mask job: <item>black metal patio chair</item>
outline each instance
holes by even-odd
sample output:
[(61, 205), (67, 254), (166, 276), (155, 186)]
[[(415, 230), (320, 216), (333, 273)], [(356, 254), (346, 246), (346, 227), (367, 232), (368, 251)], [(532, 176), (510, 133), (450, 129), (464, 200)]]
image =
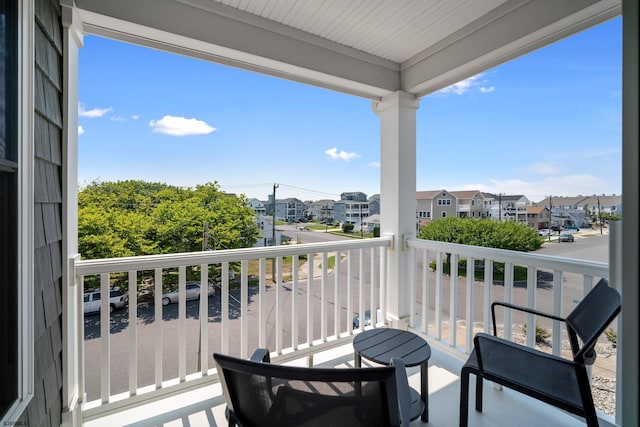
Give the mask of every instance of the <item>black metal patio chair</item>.
[[(595, 361), (595, 345), (600, 336), (621, 310), (620, 296), (617, 290), (609, 287), (606, 279), (601, 279), (565, 319), (561, 317), (502, 302), (494, 302), (492, 306), (493, 328), (494, 336), (483, 333), (477, 334), (474, 338), (474, 348), (461, 371), (460, 414), (459, 426), (466, 427), (468, 423), (469, 374), (476, 374), (476, 396), (475, 407), (477, 411), (482, 411), (482, 387), (483, 379), (489, 380), (585, 418), (588, 427), (599, 426), (592, 395), (587, 367)], [(572, 360), (546, 353), (497, 337), (495, 314), (495, 306), (501, 306), (526, 312), (563, 322), (566, 328), (573, 356)]]
[(249, 361), (217, 353), (213, 355), (218, 370), (227, 406), (228, 426), (252, 427), (257, 426), (327, 426), (331, 427), (350, 426), (409, 426), (410, 394), (404, 363), (399, 359), (393, 360), (393, 366), (366, 368), (305, 368), (270, 364), (268, 349), (258, 349)]

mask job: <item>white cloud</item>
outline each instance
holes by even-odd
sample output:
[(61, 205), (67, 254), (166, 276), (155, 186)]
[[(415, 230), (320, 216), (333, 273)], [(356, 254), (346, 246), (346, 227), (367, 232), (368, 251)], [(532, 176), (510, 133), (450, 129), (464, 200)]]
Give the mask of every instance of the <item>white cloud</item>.
[(78, 134), (79, 136), (85, 133), (85, 132), (84, 128), (80, 125), (78, 127)]
[(521, 172), (525, 172), (538, 174), (543, 175), (555, 175), (561, 172), (561, 168), (554, 164), (542, 162), (537, 162), (539, 163), (534, 163), (529, 165), (522, 168)]
[(480, 80), (481, 77), (483, 77), (483, 72), (474, 76), (468, 78), (444, 88), (438, 91), (438, 93), (445, 94), (452, 94), (461, 95), (466, 93), (470, 91), (475, 87), (479, 87), (479, 91), (482, 93), (489, 93), (495, 91), (495, 86), (487, 86), (488, 80)]
[(368, 166), (374, 168), (380, 168), (380, 166), (381, 166), (379, 162), (373, 162), (373, 161), (369, 163)]
[(333, 159), (338, 159), (346, 161), (349, 161), (354, 158), (360, 157), (360, 155), (355, 152), (350, 152), (350, 153), (343, 151), (338, 152), (337, 146), (332, 148), (327, 150), (326, 149), (325, 154), (326, 154)]
[(137, 120), (141, 117), (138, 115), (133, 115), (131, 116), (133, 120)]
[(194, 118), (189, 118), (166, 115), (158, 120), (151, 120), (148, 125), (153, 128), (153, 132), (174, 136), (202, 135), (214, 132), (217, 128), (212, 127), (205, 122)]
[(105, 108), (95, 108), (90, 110), (86, 110), (84, 104), (79, 104), (78, 109), (78, 114), (80, 117), (97, 118), (102, 117), (109, 112), (113, 110), (111, 107)]
[(123, 117), (118, 115), (117, 116), (113, 116), (109, 119), (111, 120), (114, 121), (123, 122), (127, 120)]

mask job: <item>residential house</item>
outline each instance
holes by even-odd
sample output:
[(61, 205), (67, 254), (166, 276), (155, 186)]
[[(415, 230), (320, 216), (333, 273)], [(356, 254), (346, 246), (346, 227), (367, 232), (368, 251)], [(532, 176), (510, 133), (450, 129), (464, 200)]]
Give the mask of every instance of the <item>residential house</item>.
[(365, 217), (369, 216), (369, 206), (366, 194), (361, 192), (346, 192), (341, 194), (341, 200), (334, 202), (334, 220), (342, 224), (346, 223), (355, 224), (360, 224)]
[(305, 214), (307, 207), (302, 201), (296, 198), (285, 198), (287, 199), (276, 200), (275, 207), (275, 219), (291, 223), (305, 219)]
[(526, 223), (527, 219), (527, 209), (530, 204), (529, 200), (526, 196), (522, 195), (489, 194), (485, 193), (487, 199), (492, 199), (490, 215), (493, 220), (502, 221), (511, 220)]
[[(153, 356), (141, 362), (137, 352), (137, 310), (128, 310), (127, 334), (112, 334), (107, 297), (100, 313), (100, 399), (86, 402), (87, 361), (81, 305), (84, 276), (104, 276), (101, 293), (109, 295), (109, 273), (130, 271), (129, 304), (136, 306), (137, 272), (154, 268), (161, 279), (164, 268), (176, 269), (183, 277), (185, 260), (197, 265), (216, 263), (227, 269), (230, 258), (245, 266), (248, 254), (260, 258), (291, 255), (279, 247), (112, 259), (101, 262), (83, 260), (77, 245), (78, 96), (79, 58), (85, 34), (93, 34), (238, 67), (370, 99), (380, 123), (381, 194), (381, 238), (367, 243), (384, 252), (385, 268), (375, 272), (385, 283), (383, 316), (386, 324), (429, 336), (434, 358), (440, 357), (455, 383), (456, 365), (470, 350), (472, 327), (465, 332), (464, 343), (457, 341), (455, 330), (449, 343), (442, 340), (443, 322), (436, 322), (437, 334), (431, 334), (425, 317), (422, 326), (414, 322), (413, 251), (430, 244), (415, 238), (416, 194), (416, 132), (419, 98), (622, 14), (623, 20), (622, 154), (624, 219), (612, 235), (615, 258), (606, 266), (591, 263), (581, 272), (585, 287), (595, 274), (606, 275), (623, 296), (619, 323), (615, 414), (600, 421), (617, 426), (638, 426), (638, 304), (640, 198), (638, 140), (638, 28), (639, 6), (636, 0), (489, 2), (447, 1), (447, 9), (435, 2), (418, 2), (399, 9), (396, 1), (364, 2), (342, 8), (339, 2), (296, 3), (301, 13), (292, 14), (276, 0), (263, 0), (260, 7), (245, 7), (238, 2), (167, 0), (7, 0), (0, 7), (0, 54), (3, 101), (0, 111), (0, 268), (3, 296), (0, 300), (0, 424), (27, 426), (78, 426), (125, 413), (128, 419), (110, 425), (176, 423), (194, 425), (186, 411), (195, 407), (208, 411), (205, 423), (224, 423), (224, 408), (212, 412), (211, 403), (224, 401), (218, 394), (197, 402), (186, 392), (215, 385), (207, 339), (202, 341), (198, 372), (187, 372), (185, 334), (168, 345), (180, 353), (176, 379), (164, 382), (162, 329), (158, 327)], [(240, 355), (247, 356), (249, 322), (263, 340), (267, 333), (279, 338), (273, 354), (276, 362), (298, 354), (310, 361), (322, 345), (347, 344), (355, 332), (351, 328), (333, 341), (326, 327), (291, 349), (282, 342), (282, 330), (249, 315), (247, 296), (234, 313), (239, 324)], [(515, 425), (508, 417), (516, 399), (504, 392), (499, 409), (487, 404), (480, 418), (494, 411), (490, 422), (497, 426)], [(549, 425), (575, 425), (560, 420), (565, 414), (548, 406), (527, 405), (534, 411), (528, 418), (518, 411), (518, 421), (550, 419)], [(126, 336), (127, 357), (112, 361), (110, 338)], [(110, 389), (111, 374), (128, 369), (131, 378), (124, 391)], [(156, 375), (151, 384), (137, 384), (137, 369), (154, 362)], [(457, 395), (441, 404), (452, 404), (443, 425), (456, 424)], [(180, 332), (188, 331), (183, 302), (178, 311)], [(211, 323), (208, 316), (200, 316), (198, 329), (204, 334)], [(351, 251), (361, 242), (336, 243), (337, 250)], [(475, 318), (457, 318), (447, 326), (456, 329), (459, 323), (474, 324)], [(226, 326), (219, 332), (225, 350), (231, 334)], [(537, 256), (509, 253), (509, 257), (527, 256), (525, 265), (535, 264)], [(162, 307), (158, 300), (154, 323), (161, 326)], [(149, 402), (161, 403), (162, 411), (145, 408)], [(432, 408), (433, 424), (443, 410)], [(229, 326), (228, 309), (221, 316), (223, 324)], [(435, 321), (453, 315), (437, 311)], [(247, 273), (242, 273), (242, 288), (246, 289)], [(155, 282), (159, 299), (163, 281)], [(561, 273), (567, 263), (554, 265)], [(471, 250), (459, 244), (457, 252)], [(198, 304), (206, 309), (205, 297)], [(387, 19), (392, 11), (398, 19)], [(221, 419), (211, 420), (220, 411)]]
[(329, 199), (323, 199), (313, 202), (307, 203), (307, 208), (306, 217), (315, 220), (320, 220), (322, 223), (327, 221), (334, 222), (334, 201)]
[(443, 190), (427, 191), (420, 191), (416, 192), (416, 219), (418, 227), (428, 223), (439, 218), (456, 217), (458, 213), (457, 197), (444, 189)]
[(363, 231), (368, 233), (373, 232), (374, 228), (379, 227), (380, 227), (380, 216), (379, 214), (375, 214), (367, 217), (363, 219), (362, 224)]
[(550, 212), (548, 208), (544, 206), (528, 206), (527, 211), (527, 224), (536, 230), (545, 229), (551, 228), (551, 219)]
[(256, 215), (255, 222), (258, 227), (260, 231), (260, 235), (258, 239), (254, 245), (254, 247), (265, 247), (274, 245), (274, 237), (275, 239), (275, 245), (282, 245), (282, 231), (278, 230), (277, 228), (274, 230), (272, 218), (271, 216), (260, 215)]
[(467, 191), (451, 191), (450, 193), (456, 197), (458, 210), (458, 217), (467, 218), (483, 219), (490, 216), (490, 211), (485, 209), (484, 203), (485, 199), (482, 192), (475, 190), (469, 190)]
[(249, 205), (254, 211), (256, 215), (266, 215), (267, 211), (266, 206), (264, 201), (261, 201), (255, 198), (251, 198), (253, 199), (249, 199)]
[(369, 209), (369, 213), (372, 215), (376, 214), (380, 214), (380, 195), (378, 194), (374, 194), (368, 198)]
[(618, 215), (622, 215), (622, 197), (613, 195), (609, 196), (579, 196), (556, 196), (548, 197), (536, 204), (550, 207), (552, 214), (552, 225), (569, 226), (588, 227), (591, 221), (591, 215), (599, 213), (606, 213)]

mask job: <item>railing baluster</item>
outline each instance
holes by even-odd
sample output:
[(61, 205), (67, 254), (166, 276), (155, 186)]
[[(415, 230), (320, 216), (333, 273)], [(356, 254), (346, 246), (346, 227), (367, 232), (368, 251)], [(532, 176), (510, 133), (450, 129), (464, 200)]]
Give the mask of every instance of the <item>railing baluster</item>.
[(364, 268), (364, 251), (361, 247), (358, 251), (359, 251), (359, 293), (358, 291), (359, 298), (358, 303), (358, 307), (360, 322), (360, 330), (364, 329), (366, 322), (365, 310), (364, 303), (364, 283), (365, 279)]
[(436, 257), (436, 274), (435, 315), (436, 333), (436, 337), (438, 340), (442, 340), (442, 324), (443, 320), (442, 316), (443, 304), (443, 273), (442, 252), (437, 250)]
[(465, 348), (466, 352), (470, 352), (473, 346), (474, 324), (474, 303), (475, 299), (474, 284), (474, 258), (472, 257), (467, 258), (466, 274), (467, 278), (466, 283), (466, 335)]
[(128, 305), (129, 323), (128, 327), (129, 339), (129, 392), (131, 396), (138, 394), (137, 393), (137, 339), (137, 272), (133, 270), (128, 271), (129, 300)]
[[(536, 267), (528, 265), (527, 268), (527, 303), (529, 308), (535, 309), (536, 307), (537, 282), (536, 277)], [(534, 348), (535, 347), (537, 331), (536, 330), (536, 319), (535, 315), (528, 313), (526, 317), (527, 319), (526, 323), (528, 332), (526, 335), (526, 340), (527, 346)]]
[(241, 358), (248, 358), (248, 328), (249, 324), (248, 313), (248, 260), (242, 260), (241, 263), (241, 316)]
[[(504, 262), (504, 301), (509, 303), (513, 303), (513, 286), (514, 282), (513, 265), (512, 263)], [(504, 311), (504, 337), (509, 340), (513, 339), (512, 338), (512, 310), (506, 309)]]
[[(553, 313), (558, 316), (563, 317), (563, 302), (564, 288), (562, 285), (563, 275), (561, 271), (554, 270), (553, 275)], [(552, 336), (552, 353), (557, 356), (560, 356), (562, 349), (562, 322), (555, 320), (553, 321)]]
[(110, 321), (109, 306), (110, 284), (110, 277), (109, 273), (100, 273), (100, 296), (101, 300), (99, 317), (100, 317), (101, 354), (101, 397), (102, 403), (108, 403), (110, 396)]
[(155, 268), (154, 273), (154, 306), (155, 338), (154, 342), (155, 346), (154, 352), (155, 358), (155, 385), (156, 389), (162, 388), (163, 374), (163, 354), (162, 331), (162, 325), (163, 321), (162, 312), (162, 268)]
[(321, 315), (321, 338), (323, 342), (327, 342), (327, 298), (326, 294), (327, 278), (327, 262), (328, 260), (326, 251), (322, 251), (322, 260), (321, 283), (321, 301), (320, 305)]
[(266, 281), (266, 258), (259, 258), (259, 286), (258, 305), (259, 319), (258, 324), (259, 346), (261, 348), (266, 348), (266, 333), (265, 329), (266, 317), (265, 305)]
[(347, 253), (347, 316), (347, 330), (351, 335), (353, 332), (353, 324), (349, 320), (353, 315), (353, 289), (352, 270), (353, 266), (352, 262), (353, 258), (353, 251), (349, 250)]
[(306, 309), (307, 313), (307, 342), (309, 345), (313, 345), (313, 278), (314, 271), (313, 266), (313, 254), (308, 252), (307, 257), (307, 269), (308, 273), (307, 282), (307, 305)]
[(229, 353), (229, 298), (230, 294), (229, 283), (229, 263), (225, 261), (222, 262), (221, 281), (222, 294), (221, 297), (221, 346), (222, 353)]
[(416, 320), (415, 317), (417, 304), (416, 299), (417, 286), (416, 285), (417, 272), (416, 274), (417, 265), (416, 250), (413, 248), (409, 248), (409, 252), (410, 266), (408, 274), (409, 291), (408, 291), (410, 300), (409, 303), (409, 308), (410, 312), (409, 317), (409, 323), (410, 327), (415, 328), (416, 324)]
[(386, 293), (387, 287), (387, 268), (387, 252), (386, 248), (382, 247), (380, 249), (380, 305), (382, 316), (384, 317), (383, 320), (386, 324), (386, 305), (387, 297)]
[(186, 377), (186, 266), (179, 266), (179, 282), (178, 286), (179, 292), (178, 311), (179, 327), (178, 364), (179, 380), (181, 383), (185, 381)]
[(458, 268), (459, 254), (451, 254), (450, 271), (450, 332), (449, 341), (451, 347), (457, 347), (457, 335), (458, 303), (457, 305), (458, 297)]
[(334, 335), (338, 338), (341, 334), (340, 328), (341, 312), (340, 308), (341, 306), (341, 302), (339, 297), (340, 293), (341, 272), (340, 265), (341, 267), (340, 258), (340, 251), (335, 251), (334, 274)]
[(291, 338), (291, 345), (294, 350), (298, 350), (298, 324), (299, 318), (298, 311), (298, 303), (297, 298), (299, 287), (299, 255), (292, 255), (292, 279), (291, 302), (291, 316), (292, 320), (291, 331), (292, 329)]
[(493, 333), (492, 329), (491, 306), (493, 299), (493, 260), (489, 259), (484, 259), (484, 304), (483, 309), (484, 329), (485, 333)]
[(430, 293), (429, 294), (430, 286), (430, 278), (428, 260), (429, 251), (425, 248), (422, 252), (422, 262), (423, 266), (422, 271), (422, 310), (421, 329), (423, 333), (428, 333), (428, 328)]
[(376, 293), (376, 264), (375, 249), (371, 247), (370, 252), (370, 272), (369, 270), (370, 277), (370, 305), (372, 325), (377, 327), (378, 320), (377, 311), (378, 313), (377, 306), (375, 297)]
[(283, 331), (282, 312), (282, 284), (283, 280), (282, 277), (283, 257), (277, 257), (276, 262), (276, 267), (277, 271), (276, 278), (276, 283), (274, 284), (276, 291), (276, 320), (275, 324), (276, 338), (276, 350), (277, 354), (282, 354)]
[(208, 361), (210, 357), (208, 347), (208, 307), (209, 297), (208, 293), (209, 289), (208, 272), (209, 268), (208, 264), (201, 264), (200, 267), (201, 274), (200, 289), (199, 314), (199, 325), (200, 329), (199, 344), (199, 363), (202, 376), (206, 376), (208, 369)]

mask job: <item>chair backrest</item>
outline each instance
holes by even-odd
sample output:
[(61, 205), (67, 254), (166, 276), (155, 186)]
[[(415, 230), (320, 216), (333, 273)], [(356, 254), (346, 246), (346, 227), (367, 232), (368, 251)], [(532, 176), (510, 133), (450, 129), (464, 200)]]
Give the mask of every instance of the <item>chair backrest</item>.
[(227, 405), (232, 414), (243, 427), (262, 426), (393, 426), (398, 425), (400, 418), (394, 367), (356, 368), (312, 368), (292, 367), (251, 361), (214, 353)]
[[(621, 303), (620, 296), (617, 290), (609, 287), (606, 279), (602, 278), (566, 318), (566, 322), (574, 355), (574, 360), (581, 359), (591, 350), (600, 336), (621, 310)], [(581, 346), (576, 339), (576, 334), (582, 342)]]

